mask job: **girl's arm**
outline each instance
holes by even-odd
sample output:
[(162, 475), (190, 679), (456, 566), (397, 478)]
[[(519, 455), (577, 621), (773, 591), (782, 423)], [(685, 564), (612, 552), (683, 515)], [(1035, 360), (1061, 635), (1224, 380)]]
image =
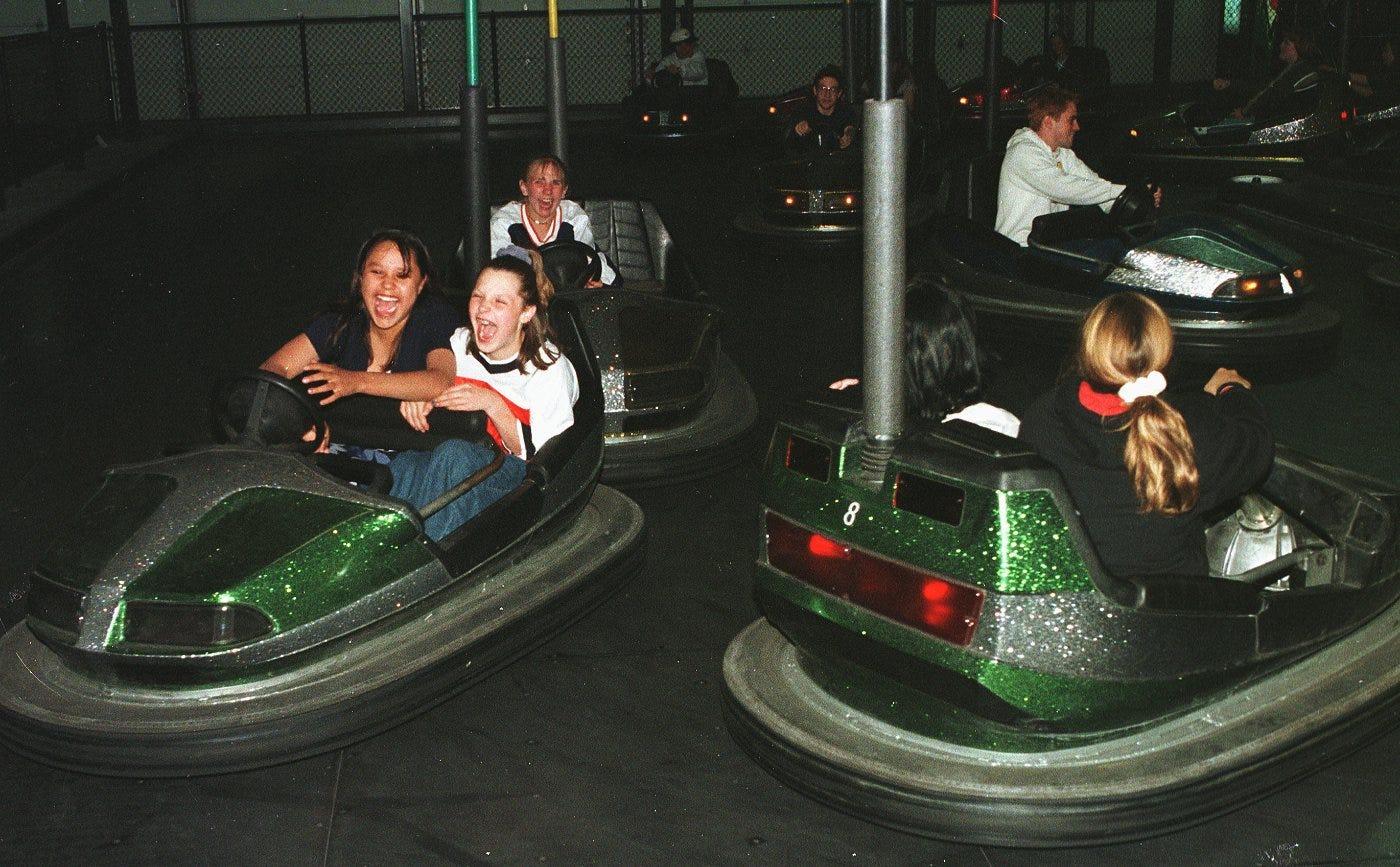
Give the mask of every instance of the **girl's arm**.
[(307, 392), (312, 395), (325, 395), (319, 402), (324, 405), (353, 394), (364, 394), (413, 401), (434, 399), (451, 385), (455, 376), (455, 360), (451, 349), (437, 348), (429, 352), (426, 358), (427, 368), (421, 371), (377, 373), (345, 370), (334, 365), (317, 362), (307, 365), (302, 381), (312, 385)]
[(305, 334), (301, 333), (294, 337), (261, 363), (259, 368), (289, 379), (295, 377), (320, 359), (311, 341)]

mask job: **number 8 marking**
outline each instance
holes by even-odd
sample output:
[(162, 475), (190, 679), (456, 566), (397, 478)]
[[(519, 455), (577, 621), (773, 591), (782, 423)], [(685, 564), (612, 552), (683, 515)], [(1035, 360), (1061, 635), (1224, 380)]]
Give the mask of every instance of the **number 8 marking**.
[(842, 519), (844, 525), (848, 527), (853, 526), (860, 509), (860, 504), (857, 500), (850, 503), (850, 504)]

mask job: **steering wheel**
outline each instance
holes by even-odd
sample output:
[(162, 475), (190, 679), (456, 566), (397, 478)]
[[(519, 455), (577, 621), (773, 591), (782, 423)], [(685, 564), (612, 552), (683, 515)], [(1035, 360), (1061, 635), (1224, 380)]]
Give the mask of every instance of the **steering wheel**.
[(1114, 202), (1108, 214), (1110, 221), (1116, 226), (1129, 226), (1147, 222), (1152, 219), (1155, 209), (1153, 185), (1147, 182), (1129, 183)]
[(556, 292), (561, 293), (577, 292), (585, 288), (589, 282), (601, 280), (602, 255), (598, 250), (577, 240), (559, 240), (540, 246), (539, 251), (543, 261), (544, 271), (554, 285)]
[[(220, 442), (263, 448), (285, 449), (310, 454), (328, 437), (329, 429), (319, 406), (298, 383), (262, 369), (228, 377), (216, 384), (211, 403), (211, 421), (215, 438)], [(307, 442), (302, 438), (309, 427), (314, 430), (314, 438)]]

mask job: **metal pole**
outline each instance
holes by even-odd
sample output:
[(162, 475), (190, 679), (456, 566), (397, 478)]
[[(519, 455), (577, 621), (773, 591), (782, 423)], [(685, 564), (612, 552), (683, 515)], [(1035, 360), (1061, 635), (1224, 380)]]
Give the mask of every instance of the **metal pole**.
[(853, 0), (845, 0), (842, 9), (842, 34), (843, 62), (845, 66), (846, 84), (846, 97), (848, 102), (855, 102), (858, 85), (858, 77), (856, 69), (856, 19), (855, 6)]
[(485, 96), (479, 85), (477, 38), (477, 0), (463, 0), (464, 38), (464, 80), (461, 97), (461, 134), (463, 146), (465, 199), (464, 253), (465, 279), (469, 287), (489, 259), (489, 226), (487, 176), (487, 131)]
[(567, 164), (567, 133), (565, 113), (566, 101), (565, 64), (564, 43), (559, 31), (557, 0), (548, 0), (549, 39), (547, 43), (548, 57), (546, 95), (551, 151)]
[(879, 0), (875, 8), (876, 16), (876, 52), (874, 92), (875, 99), (882, 101), (890, 99), (893, 87), (892, 81), (893, 53), (895, 46), (895, 37), (894, 4), (893, 0)]
[(414, 0), (400, 0), (398, 4), (401, 90), (403, 110), (407, 113), (415, 113), (420, 110), (420, 96), (418, 84), (416, 47), (414, 19)]
[(1353, 68), (1350, 64), (1350, 51), (1352, 39), (1352, 25), (1354, 0), (1344, 0), (1340, 25), (1339, 44), (1337, 54), (1337, 62), (1344, 75)]
[(905, 276), (907, 110), (905, 102), (891, 93), (890, 71), (894, 21), (891, 14), (892, 0), (878, 0), (879, 52), (876, 81), (878, 99), (866, 100), (864, 115), (864, 174), (865, 180), (863, 266), (865, 293), (864, 334), (864, 421), (868, 438), (861, 459), (862, 472), (869, 478), (880, 478), (897, 439), (902, 434), (904, 421), (902, 346)]
[(303, 92), (303, 107), (305, 116), (311, 116), (313, 109), (311, 91), (309, 63), (309, 55), (305, 15), (298, 14), (298, 32)]
[(197, 120), (200, 112), (199, 105), (198, 78), (191, 26), (189, 0), (178, 0), (177, 6), (180, 30), (182, 57), (184, 65), (184, 82), (187, 100), (187, 111), (190, 120)]
[(1003, 23), (999, 15), (999, 0), (991, 0), (990, 14), (986, 27), (986, 38), (984, 64), (984, 111), (985, 145), (989, 152), (995, 149), (999, 142), (996, 128), (1000, 94), (999, 91), (998, 68), (1001, 51), (1001, 32)]
[(132, 43), (128, 0), (109, 0), (109, 12), (111, 19), (113, 47), (114, 52), (121, 128), (124, 135), (135, 135), (139, 125), (139, 108), (136, 88), (133, 47)]

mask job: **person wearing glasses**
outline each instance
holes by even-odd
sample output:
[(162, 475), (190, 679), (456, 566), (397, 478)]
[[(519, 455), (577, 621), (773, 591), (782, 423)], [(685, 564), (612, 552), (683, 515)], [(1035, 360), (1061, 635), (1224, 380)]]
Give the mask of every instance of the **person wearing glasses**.
[(816, 149), (828, 151), (845, 150), (855, 142), (858, 121), (855, 110), (843, 99), (844, 83), (842, 70), (834, 65), (826, 65), (817, 71), (812, 83), (812, 100), (807, 101), (796, 113), (789, 137), (800, 150)]

